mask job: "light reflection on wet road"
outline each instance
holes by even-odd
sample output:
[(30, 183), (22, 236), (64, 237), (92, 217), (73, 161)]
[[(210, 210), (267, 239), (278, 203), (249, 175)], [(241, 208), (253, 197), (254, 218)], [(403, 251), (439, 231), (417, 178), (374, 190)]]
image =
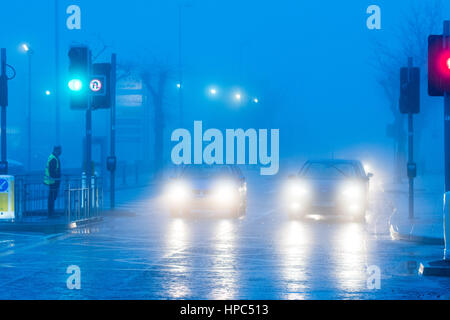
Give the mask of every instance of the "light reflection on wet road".
[[(171, 218), (151, 201), (150, 191), (140, 190), (132, 205), (125, 205), (138, 213), (136, 217), (109, 218), (99, 225), (74, 233), (67, 237), (46, 240), (36, 235), (0, 234), (0, 244), (6, 243), (1, 249), (9, 255), (0, 255), (0, 298), (84, 299), (336, 299), (445, 298), (450, 282), (444, 279), (422, 278), (408, 272), (406, 265), (408, 261), (432, 260), (441, 255), (441, 248), (434, 246), (422, 246), (391, 241), (384, 225), (375, 226), (347, 221), (325, 220), (290, 220), (278, 209), (273, 196), (256, 192), (250, 194), (248, 215), (244, 219), (202, 218)], [(66, 288), (66, 268), (70, 265), (79, 265), (82, 272), (82, 291), (71, 291)], [(381, 290), (367, 289), (366, 267), (378, 265), (382, 271)], [(383, 221), (380, 203), (375, 203), (371, 214), (380, 216), (375, 221)], [(119, 195), (123, 198), (131, 197), (132, 190)], [(267, 190), (267, 186), (260, 184), (260, 190)], [(382, 202), (384, 198), (380, 197), (375, 201)]]

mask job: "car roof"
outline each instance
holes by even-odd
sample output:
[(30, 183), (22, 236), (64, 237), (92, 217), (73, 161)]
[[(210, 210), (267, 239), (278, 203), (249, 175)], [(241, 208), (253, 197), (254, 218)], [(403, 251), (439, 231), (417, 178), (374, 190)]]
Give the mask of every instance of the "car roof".
[(358, 160), (340, 159), (318, 159), (316, 160), (309, 160), (305, 163), (316, 163), (333, 164), (358, 164), (362, 163)]

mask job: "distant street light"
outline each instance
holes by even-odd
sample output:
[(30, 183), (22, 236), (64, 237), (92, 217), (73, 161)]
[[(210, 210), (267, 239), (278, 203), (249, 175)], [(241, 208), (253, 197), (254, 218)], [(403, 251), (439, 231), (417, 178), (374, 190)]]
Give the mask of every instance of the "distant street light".
[(177, 85), (176, 85), (178, 89), (181, 89), (181, 83), (177, 83)]
[(253, 101), (255, 104), (259, 103), (259, 99), (258, 98), (254, 98)]
[(51, 91), (47, 90), (46, 89), (45, 93), (48, 97), (49, 96), (51, 95)]
[(210, 89), (210, 94), (214, 96), (217, 94), (217, 89), (213, 88)]
[(32, 53), (31, 49), (30, 49), (29, 45), (24, 43), (25, 44), (21, 44), (23, 45), (21, 46), (23, 50), (27, 53)]
[(21, 46), (25, 53), (27, 54), (28, 58), (28, 96), (27, 129), (27, 139), (28, 144), (27, 149), (28, 149), (27, 160), (27, 167), (29, 171), (31, 168), (31, 83), (32, 85), (31, 76), (31, 72), (32, 56), (34, 52), (27, 43), (23, 43)]
[(240, 93), (236, 93), (235, 95), (235, 99), (239, 101), (241, 100), (241, 94)]

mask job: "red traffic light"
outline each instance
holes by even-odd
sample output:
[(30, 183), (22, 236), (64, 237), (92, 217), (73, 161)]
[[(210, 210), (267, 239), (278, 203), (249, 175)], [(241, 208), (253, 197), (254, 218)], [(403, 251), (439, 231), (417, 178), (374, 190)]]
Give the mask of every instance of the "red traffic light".
[(437, 66), (439, 73), (442, 77), (450, 77), (450, 50), (446, 49), (442, 49), (442, 50), (439, 54), (437, 61)]
[(444, 48), (444, 39), (442, 35), (431, 35), (428, 39), (428, 91), (430, 96), (443, 96), (445, 92), (450, 92), (450, 48)]

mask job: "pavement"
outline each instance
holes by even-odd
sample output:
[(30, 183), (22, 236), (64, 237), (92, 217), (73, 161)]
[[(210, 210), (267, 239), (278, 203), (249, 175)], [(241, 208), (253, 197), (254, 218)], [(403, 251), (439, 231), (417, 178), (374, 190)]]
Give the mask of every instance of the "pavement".
[(443, 235), (443, 176), (427, 176), (415, 178), (415, 210), (413, 219), (409, 219), (408, 202), (408, 182), (387, 184), (382, 187), (386, 200), (392, 208), (392, 214), (389, 218), (389, 227), (392, 238), (396, 240), (409, 241), (426, 244), (443, 246), (444, 242)]
[[(117, 205), (120, 210), (134, 212), (134, 216), (121, 215), (105, 217), (104, 222), (52, 235), (19, 232), (0, 232), (0, 299), (285, 299), (289, 300), (306, 299), (449, 299), (450, 279), (438, 277), (420, 277), (417, 272), (421, 261), (431, 261), (443, 252), (441, 247), (392, 240), (388, 223), (393, 211), (388, 192), (376, 192), (371, 202), (366, 224), (336, 219), (313, 220), (291, 220), (279, 206), (277, 194), (282, 177), (262, 177), (248, 176), (249, 202), (247, 216), (241, 219), (191, 216), (183, 218), (171, 218), (167, 211), (158, 205), (158, 193), (156, 188), (139, 188), (119, 191), (117, 195)], [(70, 290), (67, 286), (69, 266), (78, 266), (81, 271), (81, 290)], [(369, 286), (379, 274), (379, 286)]]

